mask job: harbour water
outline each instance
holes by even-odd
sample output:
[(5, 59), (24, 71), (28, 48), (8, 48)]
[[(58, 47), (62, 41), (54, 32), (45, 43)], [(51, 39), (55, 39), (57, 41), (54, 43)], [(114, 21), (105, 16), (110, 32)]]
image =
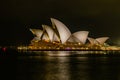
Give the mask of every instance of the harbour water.
[[(95, 55), (91, 54), (92, 55), (82, 55), (86, 53), (87, 52), (73, 51), (75, 52), (61, 51), (53, 51), (53, 53), (64, 54), (75, 54), (73, 55), (68, 55), (64, 56), (58, 55), (48, 55), (48, 54), (52, 54), (52, 52), (42, 52), (44, 51), (36, 52), (24, 52), (11, 51), (7, 52), (1, 52), (1, 53), (0, 57), (1, 71), (3, 75), (0, 79), (3, 80), (42, 80), (120, 80), (120, 52), (114, 52), (114, 54), (110, 54), (110, 55), (106, 53), (105, 54), (97, 55), (99, 52), (95, 52)], [(43, 55), (43, 54), (47, 54), (47, 55)], [(36, 55), (33, 55), (34, 54)]]

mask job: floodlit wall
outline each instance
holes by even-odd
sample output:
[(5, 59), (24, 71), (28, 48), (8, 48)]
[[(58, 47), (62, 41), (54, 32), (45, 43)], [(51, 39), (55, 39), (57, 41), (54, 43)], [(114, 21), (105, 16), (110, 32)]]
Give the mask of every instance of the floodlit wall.
[(43, 31), (39, 29), (30, 29), (31, 32), (38, 37), (41, 38), (42, 34), (43, 34)]
[(80, 40), (73, 35), (72, 34), (68, 40), (68, 42), (77, 42), (82, 43)]
[(53, 41), (57, 41), (60, 42), (60, 39), (56, 33), (54, 31), (53, 40)]
[(99, 43), (96, 39), (92, 38), (89, 37), (88, 39), (91, 44), (98, 44)]
[(47, 25), (42, 25), (42, 26), (46, 31), (48, 35), (51, 42), (53, 41), (53, 37), (54, 33), (53, 29), (49, 26)]
[(97, 39), (91, 38), (89, 37), (88, 39), (91, 44), (104, 44), (109, 38), (110, 37), (105, 37), (95, 38)]
[(47, 34), (48, 33), (44, 33), (42, 37), (42, 40), (46, 40), (49, 41), (50, 40)]
[(61, 22), (59, 20), (52, 18), (51, 19), (52, 25), (53, 23), (56, 27), (58, 31), (60, 38), (62, 44), (63, 44), (67, 41), (71, 34), (70, 30)]
[(97, 41), (101, 44), (103, 44), (110, 38), (108, 37), (99, 37), (101, 38), (96, 38), (96, 42)]
[(86, 31), (79, 31), (72, 34), (77, 38), (77, 40), (78, 38), (81, 43), (82, 41), (82, 44), (85, 44), (88, 36), (88, 33), (90, 32)]

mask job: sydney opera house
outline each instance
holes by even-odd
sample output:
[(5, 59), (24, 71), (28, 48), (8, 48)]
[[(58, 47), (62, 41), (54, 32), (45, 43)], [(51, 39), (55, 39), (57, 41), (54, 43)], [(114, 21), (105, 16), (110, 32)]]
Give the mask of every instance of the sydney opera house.
[(105, 43), (109, 38), (110, 37), (106, 37), (94, 38), (89, 37), (89, 31), (78, 31), (74, 33), (71, 33), (71, 32), (65, 24), (64, 24), (60, 21), (56, 19), (52, 18), (51, 17), (52, 26), (44, 25), (42, 25), (43, 30), (39, 29), (31, 29), (29, 30), (33, 33), (34, 37), (31, 41), (31, 43), (30, 43), (28, 48), (30, 49), (37, 50), (46, 50), (44, 49), (49, 50), (90, 50), (94, 49), (95, 51), (95, 49), (99, 50), (103, 49), (104, 50), (106, 46), (110, 46)]

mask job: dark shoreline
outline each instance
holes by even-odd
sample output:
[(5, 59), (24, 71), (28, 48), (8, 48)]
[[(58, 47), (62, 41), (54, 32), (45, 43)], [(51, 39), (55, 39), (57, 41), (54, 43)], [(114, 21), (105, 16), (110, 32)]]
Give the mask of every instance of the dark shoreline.
[(108, 51), (113, 52), (120, 52), (120, 50), (98, 50), (92, 49), (88, 50), (76, 49), (67, 50), (65, 49), (58, 49), (60, 50), (56, 49), (22, 49), (17, 51), (103, 51), (110, 52)]
[[(74, 50), (64, 50), (62, 49), (58, 50), (54, 49), (50, 50), (51, 49), (37, 50), (22, 50), (24, 49), (21, 50), (8, 48), (8, 50), (7, 48), (4, 52), (1, 48), (0, 53), (1, 58), (3, 56), (9, 56), (7, 57), (13, 56), (11, 57), (15, 56), (13, 57), (18, 56), (49, 56), (49, 54), (52, 54), (48, 52), (52, 52), (53, 55), (57, 55), (54, 53), (61, 52), (67, 52), (67, 54), (69, 54), (71, 56), (76, 56), (74, 57), (81, 56), (99, 56), (97, 57), (102, 56), (111, 56), (112, 57), (113, 56), (120, 57), (120, 50), (76, 50), (78, 49)], [(74, 54), (74, 52), (79, 52), (76, 54)]]

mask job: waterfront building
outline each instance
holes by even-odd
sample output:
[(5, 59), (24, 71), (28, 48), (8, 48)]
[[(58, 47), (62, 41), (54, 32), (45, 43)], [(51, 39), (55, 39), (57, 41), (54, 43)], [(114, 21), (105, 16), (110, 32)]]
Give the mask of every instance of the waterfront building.
[[(52, 26), (44, 25), (42, 25), (42, 29), (43, 27), (42, 31), (41, 29), (30, 29), (30, 30), (35, 36), (31, 41), (31, 43), (29, 47), (35, 48), (38, 49), (42, 49), (40, 48), (45, 49), (83, 49), (94, 48), (94, 46), (97, 50), (99, 47), (99, 50), (101, 46), (103, 47), (105, 42), (110, 38), (108, 37), (102, 37), (94, 39), (95, 38), (90, 38), (89, 35), (89, 31), (79, 31), (72, 33), (71, 32), (65, 24), (64, 24), (60, 21), (56, 19), (52, 18), (51, 17)], [(88, 41), (90, 42), (87, 42)]]

